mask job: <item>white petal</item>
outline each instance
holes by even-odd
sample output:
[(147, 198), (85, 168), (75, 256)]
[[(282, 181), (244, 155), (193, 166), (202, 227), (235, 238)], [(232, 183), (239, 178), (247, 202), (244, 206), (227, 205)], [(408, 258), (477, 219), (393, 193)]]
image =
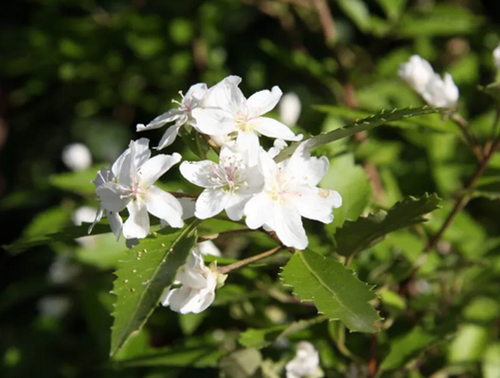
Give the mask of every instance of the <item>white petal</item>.
[(223, 109), (233, 114), (235, 114), (245, 106), (246, 100), (238, 85), (241, 81), (241, 78), (234, 76), (229, 76), (209, 89), (203, 105), (205, 107), (214, 107)]
[(182, 198), (178, 198), (178, 200), (182, 207), (182, 219), (185, 220), (194, 217), (196, 203), (196, 199), (195, 198), (185, 197), (180, 197)]
[(296, 93), (290, 92), (284, 95), (281, 99), (279, 105), (279, 109), (280, 119), (286, 124), (291, 125), (295, 125), (300, 117), (301, 109), (301, 103), (300, 99)]
[(248, 164), (251, 166), (257, 164), (259, 155), (261, 150), (258, 137), (256, 133), (252, 131), (244, 131), (240, 130), (238, 133), (237, 139), (236, 141), (240, 148), (247, 151), (248, 155)]
[(267, 193), (261, 193), (256, 195), (249, 200), (245, 206), (244, 211), (246, 218), (246, 225), (252, 229), (256, 229), (260, 227), (269, 220), (272, 216), (275, 210), (275, 204)]
[(183, 177), (195, 185), (205, 188), (212, 188), (219, 187), (220, 184), (210, 179), (213, 175), (214, 170), (217, 168), (217, 164), (211, 161), (205, 160), (206, 161), (192, 162), (185, 161), (180, 165), (179, 169)]
[(303, 138), (302, 134), (296, 135), (291, 131), (289, 127), (278, 121), (271, 118), (265, 117), (260, 117), (253, 121), (252, 122), (253, 128), (261, 134), (269, 137), (292, 141), (299, 141)]
[(175, 121), (179, 116), (184, 113), (178, 109), (172, 109), (167, 112), (157, 117), (151, 121), (147, 125), (141, 124), (136, 125), (136, 131), (139, 132), (147, 130), (156, 129), (161, 127), (167, 123)]
[(123, 153), (113, 165), (112, 169), (113, 173), (118, 179), (121, 185), (128, 186), (132, 186), (137, 174), (137, 168), (144, 164), (149, 159), (151, 152), (149, 149), (149, 139), (145, 138), (140, 138), (139, 140), (130, 142), (128, 150)]
[(292, 206), (276, 206), (274, 228), (278, 237), (284, 245), (302, 250), (306, 248), (308, 244), (308, 239), (303, 226), (299, 212)]
[(267, 113), (273, 109), (277, 104), (282, 96), (282, 92), (278, 86), (274, 86), (271, 91), (267, 90), (262, 90), (255, 93), (249, 97), (246, 103), (250, 118), (254, 118)]
[(172, 227), (179, 228), (183, 226), (182, 215), (182, 207), (179, 201), (172, 195), (154, 186), (151, 186), (148, 191), (145, 200), (146, 207), (148, 212), (157, 217), (164, 220)]
[(290, 158), (284, 162), (285, 166), (286, 175), (289, 177), (295, 177), (296, 179), (300, 179), (307, 176), (308, 172), (309, 174), (311, 154), (310, 156), (309, 149), (313, 142), (308, 140), (301, 143), (296, 149)]
[(251, 195), (239, 195), (234, 193), (230, 195), (229, 200), (226, 206), (226, 212), (229, 218), (234, 221), (240, 220), (244, 214), (244, 208), (246, 204), (252, 197)]
[(311, 157), (306, 175), (304, 178), (308, 185), (312, 186), (316, 186), (326, 174), (328, 170), (329, 166), (329, 161), (327, 157), (323, 156), (321, 158)]
[(192, 115), (196, 122), (195, 126), (198, 131), (204, 134), (211, 135), (224, 135), (233, 132), (236, 128), (236, 123), (232, 114), (220, 108), (197, 108), (192, 110)]
[(137, 238), (139, 239), (144, 238), (148, 235), (149, 231), (150, 223), (148, 214), (146, 206), (143, 202), (139, 200), (135, 200), (130, 202), (127, 207), (129, 213), (129, 217), (123, 225), (123, 234), (126, 239)]
[(173, 165), (178, 163), (181, 159), (181, 154), (175, 153), (171, 155), (158, 155), (150, 159), (142, 165), (139, 169), (138, 174), (140, 182), (140, 186), (145, 187), (149, 187), (157, 181), (160, 176), (161, 176), (173, 166)]
[(130, 200), (130, 197), (124, 198), (124, 196), (128, 196), (131, 192), (126, 188), (113, 182), (109, 182), (100, 186), (96, 189), (96, 193), (97, 197), (101, 202), (101, 207), (106, 210), (116, 212), (122, 211), (126, 207)]
[(342, 204), (342, 199), (339, 193), (333, 190), (325, 189), (303, 187), (300, 191), (300, 197), (294, 202), (300, 214), (301, 215), (306, 218), (319, 221), (327, 224), (333, 222), (333, 208), (339, 208)]
[(225, 208), (229, 200), (229, 194), (221, 190), (215, 189), (205, 189), (200, 195), (196, 201), (196, 205), (195, 216), (200, 219), (206, 219), (218, 214)]
[(204, 83), (199, 83), (192, 85), (184, 96), (183, 105), (186, 101), (190, 103), (187, 105), (191, 105), (195, 102), (199, 102), (203, 100), (206, 95), (208, 89), (206, 84)]
[(179, 130), (182, 125), (181, 123), (168, 127), (156, 148), (158, 150), (160, 150), (172, 144), (175, 140), (178, 134)]
[(122, 231), (123, 222), (121, 217), (118, 212), (116, 212), (106, 211), (106, 216), (110, 224), (110, 227), (113, 233), (117, 239), (118, 240)]
[(202, 255), (209, 255), (221, 257), (221, 253), (218, 247), (210, 240), (207, 240), (202, 242), (197, 243), (195, 247), (194, 248), (198, 250)]

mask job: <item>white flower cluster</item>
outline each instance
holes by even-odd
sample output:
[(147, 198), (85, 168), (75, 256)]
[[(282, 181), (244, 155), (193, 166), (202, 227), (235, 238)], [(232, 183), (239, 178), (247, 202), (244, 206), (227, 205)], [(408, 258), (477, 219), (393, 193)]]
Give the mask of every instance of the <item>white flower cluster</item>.
[(459, 91), (453, 80), (452, 76), (448, 73), (444, 74), (444, 79), (438, 74), (435, 73), (431, 65), (424, 59), (417, 55), (413, 55), (408, 62), (401, 64), (398, 73), (400, 77), (418, 93), (420, 94), (429, 105), (439, 107), (456, 108), (459, 95)]
[(319, 353), (312, 344), (306, 341), (300, 341), (297, 345), (295, 358), (286, 364), (286, 378), (317, 378), (325, 376), (319, 366)]
[[(200, 219), (211, 218), (224, 211), (230, 219), (237, 221), (243, 218), (250, 229), (263, 228), (267, 231), (273, 231), (285, 246), (304, 250), (309, 242), (302, 223), (302, 217), (326, 223), (333, 221), (332, 209), (341, 206), (343, 200), (336, 191), (317, 188), (318, 184), (328, 170), (329, 160), (325, 157), (317, 158), (310, 155), (311, 142), (302, 142), (290, 158), (278, 163), (273, 158), (287, 145), (285, 141), (300, 141), (303, 135), (295, 135), (288, 126), (265, 115), (277, 105), (283, 93), (278, 87), (257, 92), (247, 99), (238, 86), (242, 80), (236, 76), (230, 76), (210, 88), (201, 83), (192, 86), (175, 108), (156, 118), (146, 125), (137, 124), (137, 131), (155, 129), (171, 122), (156, 149), (160, 150), (172, 144), (183, 125), (188, 131), (203, 134), (212, 146), (220, 146), (218, 163), (210, 160), (181, 162), (180, 172), (186, 180), (204, 189), (196, 199), (193, 212), (193, 201), (179, 193), (175, 196), (156, 187), (154, 182), (182, 159), (179, 153), (151, 155), (148, 138), (130, 142), (129, 146), (108, 169), (100, 169), (94, 182), (99, 208), (94, 224), (106, 215), (116, 238), (122, 235), (127, 239), (139, 239), (147, 236), (151, 227), (148, 213), (160, 219), (161, 224), (176, 228), (182, 227), (184, 219), (194, 216)], [(212, 302), (217, 279), (216, 274), (205, 267), (199, 253), (194, 251), (189, 261), (179, 272), (177, 279), (182, 286), (170, 288), (161, 302), (182, 313), (202, 311)], [(275, 139), (274, 146), (268, 151), (264, 150), (258, 138), (262, 135)], [(129, 215), (124, 222), (120, 214), (126, 208)]]

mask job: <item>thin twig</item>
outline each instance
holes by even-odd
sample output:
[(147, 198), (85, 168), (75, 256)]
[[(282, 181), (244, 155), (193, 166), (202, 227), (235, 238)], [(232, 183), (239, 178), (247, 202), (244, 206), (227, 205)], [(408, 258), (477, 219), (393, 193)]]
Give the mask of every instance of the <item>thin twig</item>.
[(458, 125), (467, 141), (472, 151), (478, 160), (479, 161), (483, 161), (485, 157), (485, 153), (482, 147), (479, 143), (474, 135), (471, 131), (467, 121), (463, 118), (457, 113), (452, 113), (451, 119)]
[(231, 271), (242, 267), (250, 263), (260, 260), (269, 256), (275, 253), (284, 248), (282, 245), (279, 246), (272, 249), (257, 255), (238, 261), (238, 262), (221, 267), (218, 268), (219, 273), (224, 274), (226, 274)]
[(337, 33), (334, 22), (333, 17), (329, 8), (326, 0), (313, 0), (319, 19), (327, 45), (331, 45), (335, 42), (337, 37)]
[(368, 377), (371, 378), (375, 376), (377, 372), (378, 367), (377, 364), (377, 359), (378, 337), (378, 333), (375, 333), (371, 335), (370, 353), (370, 355), (368, 363)]

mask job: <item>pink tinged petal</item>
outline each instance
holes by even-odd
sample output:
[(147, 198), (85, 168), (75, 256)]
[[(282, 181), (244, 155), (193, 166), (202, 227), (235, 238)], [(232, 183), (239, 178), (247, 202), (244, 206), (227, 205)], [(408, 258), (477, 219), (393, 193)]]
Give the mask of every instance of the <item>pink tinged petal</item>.
[(110, 226), (111, 229), (117, 240), (118, 240), (122, 231), (123, 223), (122, 219), (118, 212), (116, 212), (106, 211), (106, 216), (109, 222)]
[(260, 117), (252, 121), (253, 128), (261, 134), (269, 137), (292, 141), (299, 141), (303, 138), (302, 134), (296, 135), (291, 131), (289, 127), (282, 123), (274, 119), (266, 117)]
[(175, 121), (177, 118), (183, 114), (183, 111), (176, 109), (172, 109), (167, 112), (157, 117), (151, 121), (147, 125), (141, 124), (136, 125), (136, 131), (138, 132), (160, 128), (167, 123)]
[(168, 127), (156, 148), (158, 150), (160, 150), (172, 144), (175, 140), (178, 134), (179, 130), (182, 125), (181, 123)]
[(267, 113), (273, 109), (277, 104), (282, 96), (282, 92), (278, 86), (274, 86), (271, 91), (267, 90), (262, 90), (255, 93), (249, 97), (246, 103), (249, 115), (252, 118), (254, 118)]
[(145, 197), (145, 204), (148, 212), (157, 217), (166, 221), (171, 227), (178, 228), (183, 227), (182, 214), (182, 206), (176, 198), (170, 194), (154, 186), (151, 186), (148, 191)]
[(180, 165), (179, 169), (183, 177), (189, 181), (193, 184), (205, 188), (216, 188), (220, 186), (220, 184), (213, 180), (211, 180), (217, 167), (217, 164), (211, 161), (205, 160), (206, 161), (195, 162), (191, 162), (185, 161)]
[(145, 203), (139, 200), (137, 200), (129, 203), (127, 207), (129, 213), (129, 217), (123, 225), (123, 235), (126, 239), (137, 238), (139, 239), (144, 238), (148, 235), (149, 231), (150, 223), (148, 214)]
[(195, 215), (198, 219), (206, 219), (218, 214), (223, 210), (224, 210), (229, 200), (229, 194), (221, 190), (215, 189), (206, 189), (201, 193), (196, 202), (196, 206)]
[(111, 211), (118, 212), (124, 209), (130, 201), (130, 191), (126, 188), (120, 185), (113, 182), (109, 182), (102, 185), (96, 189), (96, 194), (98, 198), (101, 202), (101, 207), (106, 210)]
[(306, 248), (308, 244), (308, 239), (303, 226), (300, 214), (294, 206), (289, 205), (287, 206), (277, 206), (276, 212), (274, 214), (274, 228), (277, 235), (283, 244), (289, 247), (294, 247), (300, 250), (302, 250)]
[(232, 114), (220, 108), (197, 108), (192, 110), (192, 115), (196, 122), (195, 126), (198, 131), (204, 134), (211, 135), (223, 135), (228, 134), (236, 130), (236, 123)]
[(158, 155), (150, 159), (141, 166), (138, 172), (140, 186), (144, 187), (148, 187), (155, 183), (160, 177), (174, 165), (178, 163), (181, 159), (181, 155), (177, 153), (172, 154), (174, 155)]
[(342, 199), (339, 193), (334, 190), (304, 187), (300, 191), (300, 196), (294, 203), (300, 215), (306, 218), (319, 221), (327, 224), (333, 222), (333, 208), (339, 208), (342, 204)]
[(270, 219), (272, 218), (275, 210), (275, 203), (267, 193), (260, 193), (251, 198), (247, 203), (244, 208), (244, 213), (246, 217), (246, 225), (252, 229), (256, 229), (260, 227)]

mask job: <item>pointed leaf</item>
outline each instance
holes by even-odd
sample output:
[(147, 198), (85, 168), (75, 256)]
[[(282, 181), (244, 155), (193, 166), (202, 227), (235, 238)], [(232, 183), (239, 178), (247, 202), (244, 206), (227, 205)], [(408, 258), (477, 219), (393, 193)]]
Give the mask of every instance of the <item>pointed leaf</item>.
[(199, 220), (192, 220), (179, 230), (165, 229), (145, 239), (141, 240), (140, 244), (131, 250), (119, 265), (114, 283), (113, 292), (117, 297), (115, 305), (114, 320), (111, 337), (111, 356), (115, 355), (133, 333), (140, 330), (157, 305), (165, 287), (169, 286), (174, 282), (177, 271), (186, 261), (190, 251), (196, 240), (195, 230)]
[(420, 198), (409, 197), (400, 202), (396, 203), (388, 212), (380, 211), (371, 214), (365, 218), (361, 217), (354, 221), (349, 221), (345, 222), (342, 228), (338, 229), (335, 236), (337, 245), (336, 252), (344, 256), (349, 256), (366, 249), (374, 245), (383, 240), (388, 233), (426, 221), (425, 215), (439, 208), (440, 200), (436, 194), (428, 195), (427, 194)]
[[(320, 134), (311, 138), (315, 142), (314, 147), (317, 147), (344, 138), (351, 136), (359, 132), (369, 130), (381, 125), (401, 120), (407, 118), (429, 114), (446, 112), (448, 109), (424, 106), (417, 108), (406, 108), (400, 110), (396, 109), (389, 111), (383, 110), (379, 113), (366, 118), (360, 119), (346, 125), (341, 128), (325, 133)], [(278, 162), (283, 160), (292, 155), (299, 143), (297, 143), (283, 150), (275, 159)], [(327, 111), (328, 107), (322, 107)]]
[(245, 347), (249, 348), (251, 347), (260, 349), (269, 346), (279, 338), (308, 328), (313, 325), (321, 322), (327, 319), (325, 316), (319, 316), (312, 319), (296, 321), (290, 324), (286, 324), (264, 329), (249, 329), (242, 333), (238, 339), (239, 343)]
[(303, 301), (313, 301), (319, 312), (325, 315), (331, 320), (341, 320), (351, 331), (368, 332), (377, 332), (376, 322), (381, 319), (375, 309), (367, 302), (376, 298), (376, 296), (367, 285), (355, 277), (352, 271), (347, 270), (342, 264), (332, 258), (328, 258), (309, 250), (296, 251), (283, 270), (282, 279), (285, 285), (293, 286), (295, 294), (299, 296)]

